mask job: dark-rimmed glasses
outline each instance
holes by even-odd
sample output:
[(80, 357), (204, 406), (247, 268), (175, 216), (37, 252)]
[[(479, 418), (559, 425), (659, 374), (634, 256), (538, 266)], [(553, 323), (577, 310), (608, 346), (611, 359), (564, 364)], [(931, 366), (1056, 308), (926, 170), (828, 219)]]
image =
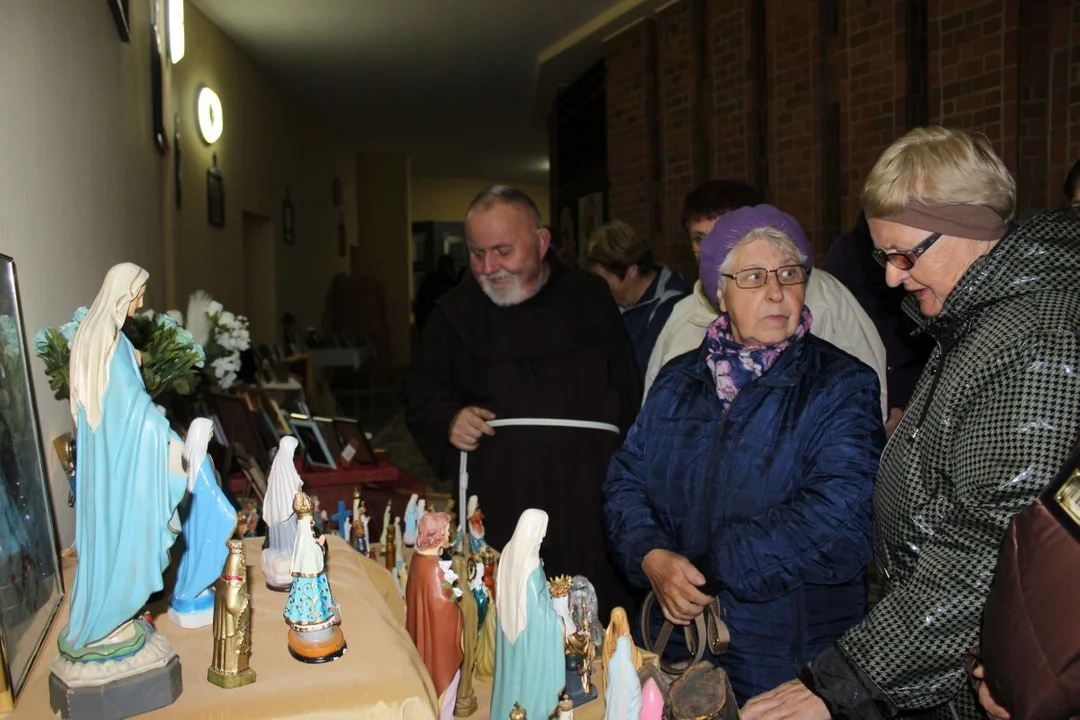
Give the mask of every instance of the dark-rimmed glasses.
[(876, 247), (871, 251), (876, 262), (883, 268), (890, 264), (904, 271), (912, 269), (918, 258), (933, 246), (936, 241), (942, 237), (942, 233), (934, 233), (928, 236), (912, 249), (905, 252), (894, 252), (888, 253)]
[(769, 274), (775, 274), (780, 285), (798, 285), (806, 282), (808, 275), (807, 269), (802, 265), (786, 265), (773, 270), (767, 270), (763, 268), (747, 268), (734, 274), (720, 273), (724, 277), (735, 280), (737, 287), (741, 289), (756, 289), (767, 285)]

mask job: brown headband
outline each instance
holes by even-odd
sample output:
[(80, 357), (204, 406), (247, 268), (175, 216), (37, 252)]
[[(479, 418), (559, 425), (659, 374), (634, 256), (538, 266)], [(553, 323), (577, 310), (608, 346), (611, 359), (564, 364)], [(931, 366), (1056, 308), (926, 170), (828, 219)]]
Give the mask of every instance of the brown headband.
[(1007, 224), (993, 209), (983, 206), (961, 204), (937, 206), (932, 206), (916, 202), (913, 202), (900, 212), (882, 219), (911, 227), (956, 237), (987, 241), (998, 240), (1006, 234)]

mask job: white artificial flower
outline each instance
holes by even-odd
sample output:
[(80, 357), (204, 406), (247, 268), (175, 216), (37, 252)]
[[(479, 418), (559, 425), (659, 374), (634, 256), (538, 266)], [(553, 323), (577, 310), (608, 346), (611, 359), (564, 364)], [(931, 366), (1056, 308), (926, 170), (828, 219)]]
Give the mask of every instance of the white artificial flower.
[(219, 314), (223, 311), (223, 307), (221, 303), (217, 301), (212, 301), (207, 305), (206, 312), (207, 317), (213, 317)]
[(227, 326), (225, 327), (230, 327), (235, 320), (234, 314), (228, 311), (223, 310), (218, 317), (218, 323)]

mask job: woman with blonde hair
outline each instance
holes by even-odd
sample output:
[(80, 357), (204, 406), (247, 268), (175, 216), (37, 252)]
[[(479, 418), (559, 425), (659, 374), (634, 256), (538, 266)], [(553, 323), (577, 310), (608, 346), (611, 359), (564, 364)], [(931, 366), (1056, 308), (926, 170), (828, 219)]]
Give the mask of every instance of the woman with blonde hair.
[(1015, 183), (986, 138), (936, 126), (910, 131), (884, 152), (870, 173), (861, 197), (876, 247), (873, 252), (891, 286), (902, 286), (910, 293), (904, 308), (937, 344), (906, 411), (882, 456), (874, 494), (875, 553), (883, 597), (867, 616), (798, 673), (800, 678), (754, 699), (744, 708), (743, 719), (782, 718), (975, 718), (983, 717), (965, 674), (965, 652), (977, 644), (981, 613), (995, 568), (1002, 536), (1012, 516), (1033, 502), (1067, 456), (1080, 429), (1080, 286), (1080, 221), (1070, 212), (1055, 209), (1014, 225)]

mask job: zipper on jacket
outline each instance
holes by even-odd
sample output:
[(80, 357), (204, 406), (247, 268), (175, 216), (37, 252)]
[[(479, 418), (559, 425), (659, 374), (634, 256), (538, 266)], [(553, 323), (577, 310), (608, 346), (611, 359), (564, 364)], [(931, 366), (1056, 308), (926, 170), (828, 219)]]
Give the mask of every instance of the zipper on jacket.
[(805, 647), (804, 628), (805, 617), (804, 606), (804, 597), (805, 585), (796, 589), (795, 594), (796, 615), (795, 620), (795, 662), (797, 668), (801, 668), (804, 664)]
[(922, 426), (926, 419), (933, 397), (936, 392), (940, 380), (942, 367), (944, 363), (944, 359), (945, 351), (940, 341), (935, 340), (937, 348), (937, 352), (929, 368), (932, 376), (931, 382), (914, 428), (907, 437), (908, 442), (914, 442), (921, 433)]

